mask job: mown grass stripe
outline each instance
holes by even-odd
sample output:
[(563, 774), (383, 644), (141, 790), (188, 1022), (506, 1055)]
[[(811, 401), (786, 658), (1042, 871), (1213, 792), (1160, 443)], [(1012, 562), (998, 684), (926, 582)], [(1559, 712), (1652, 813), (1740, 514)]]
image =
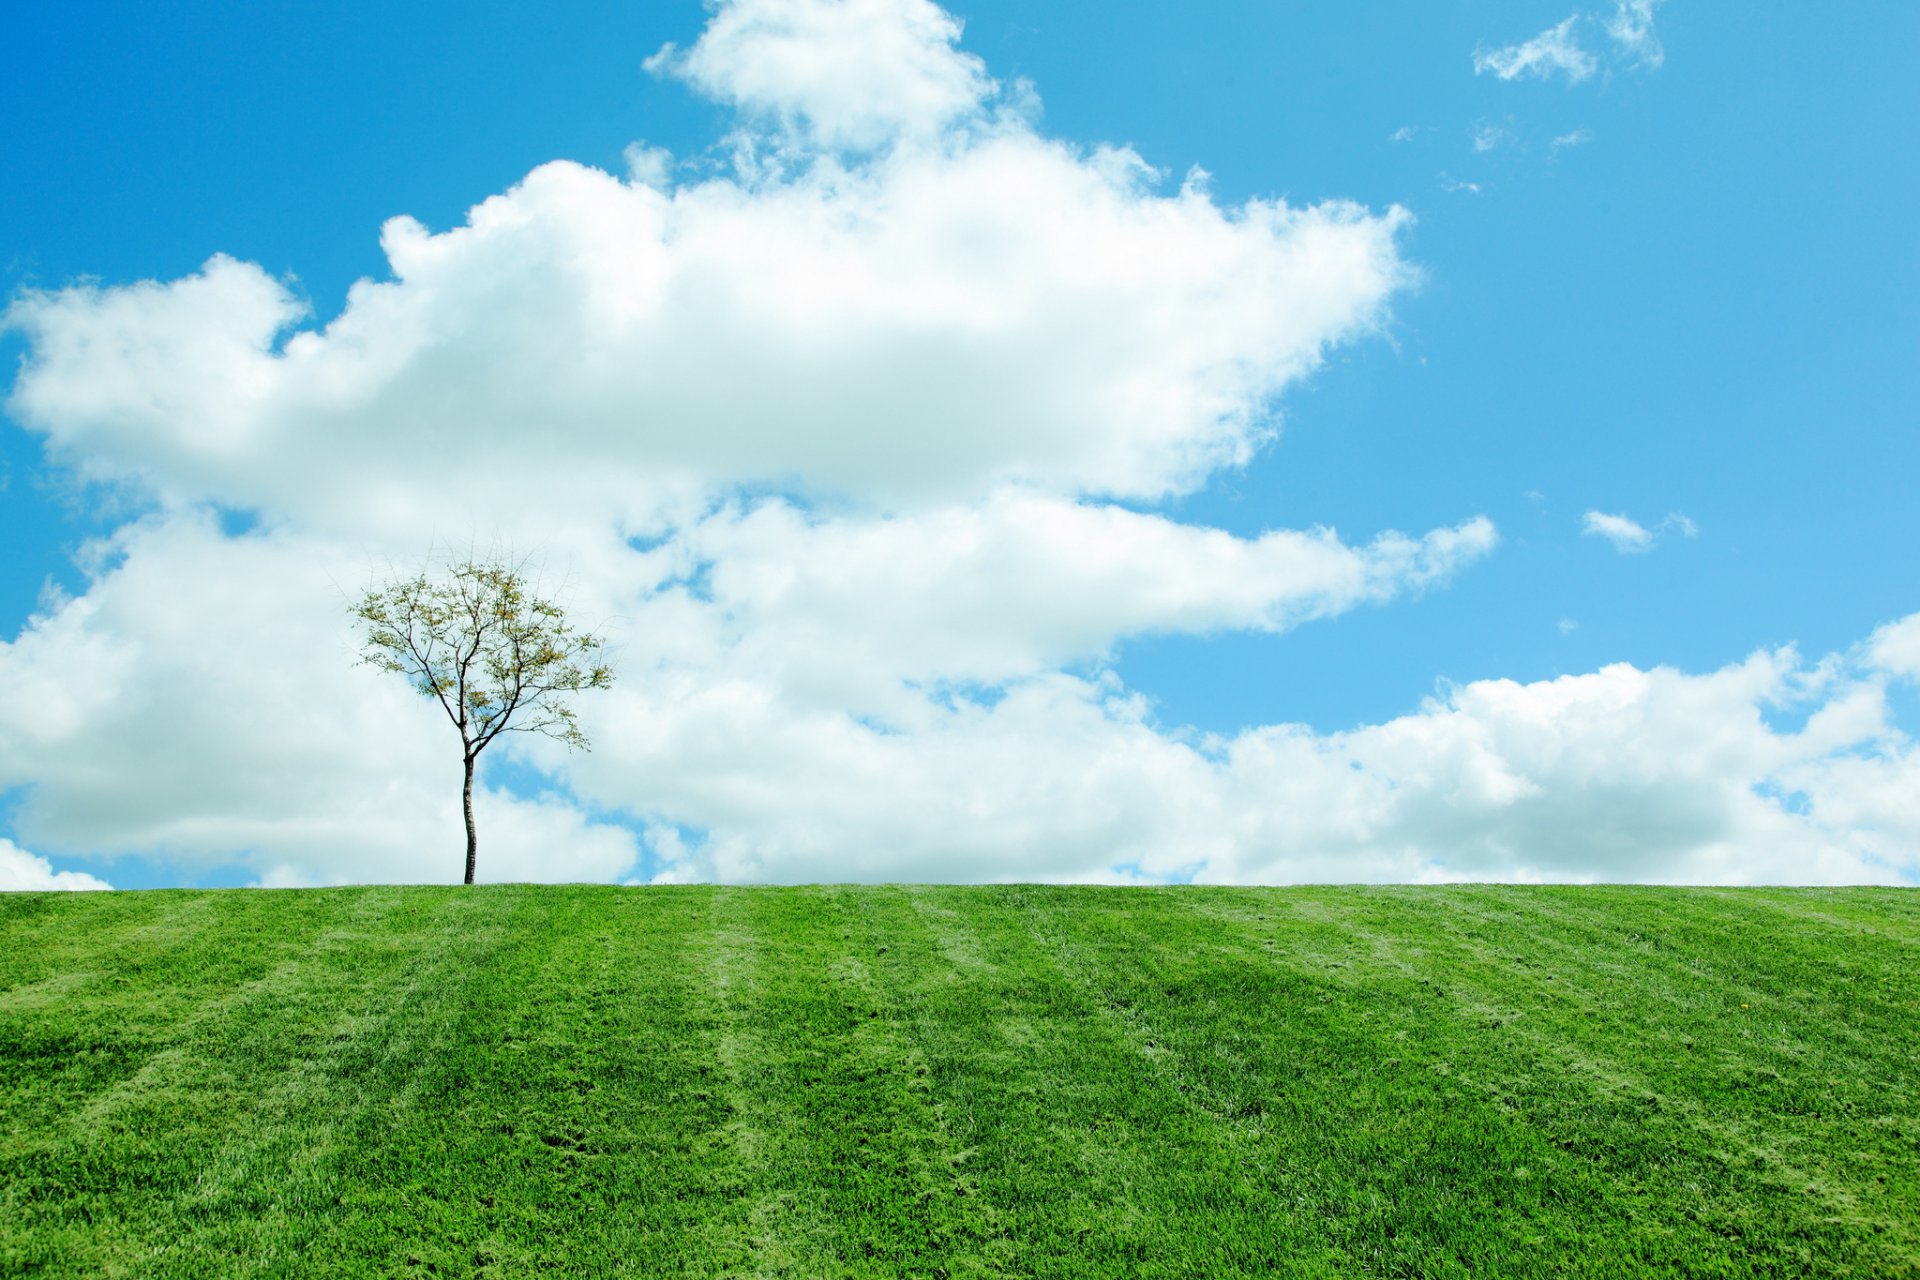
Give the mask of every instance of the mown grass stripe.
[(970, 1258), (979, 1233), (972, 1211), (955, 1204), (944, 1135), (886, 989), (876, 978), (870, 932), (840, 891), (826, 887), (773, 896), (720, 890), (723, 950), (734, 956), (715, 983), (731, 1019), (722, 1052), (736, 1115), (734, 1137), (752, 1186), (728, 1239), (714, 1241), (716, 1259), (747, 1274), (796, 1275), (982, 1274)]
[[(1520, 1245), (1497, 1231), (1460, 1232), (1457, 1224), (1472, 1202), (1501, 1204), (1500, 1224), (1536, 1235), (1525, 1182), (1505, 1176), (1513, 1169), (1548, 1164), (1553, 1153), (1477, 1111), (1469, 1094), (1450, 1097), (1442, 1109), (1410, 1111), (1371, 1065), (1383, 1057), (1372, 1029), (1342, 1008), (1342, 990), (1320, 974), (1295, 970), (1225, 948), (1202, 914), (1185, 912), (1179, 895), (1125, 899), (1127, 909), (1094, 911), (1069, 963), (1102, 986), (1104, 1003), (1161, 1063), (1160, 1078), (1215, 1121), (1207, 1127), (1226, 1160), (1240, 1168), (1243, 1192), (1212, 1225), (1220, 1260), (1242, 1275), (1307, 1264), (1331, 1251), (1387, 1269), (1410, 1268), (1421, 1274), (1469, 1274), (1509, 1261)], [(1339, 1152), (1357, 1146), (1372, 1157), (1357, 1167), (1343, 1167)], [(1376, 1176), (1383, 1161), (1399, 1166), (1387, 1178)], [(1466, 1250), (1442, 1241), (1472, 1241)]]
[(1210, 1274), (1238, 1274), (1246, 1264), (1235, 1248), (1273, 1251), (1286, 1225), (1241, 1242), (1214, 1227), (1225, 1205), (1244, 1198), (1248, 1172), (1213, 1140), (1211, 1116), (1161, 1071), (1130, 1028), (1103, 1010), (1099, 988), (1062, 965), (1044, 890), (992, 890), (993, 908), (983, 909), (975, 896), (964, 913), (943, 909), (940, 901), (954, 891), (914, 890), (921, 917), (936, 930), (938, 951), (982, 956), (987, 969), (960, 982), (929, 981), (919, 993), (926, 1008), (922, 1033), (956, 1137), (978, 1153), (969, 1166), (995, 1208), (1022, 1275), (1149, 1274), (1203, 1265)]
[[(313, 1249), (338, 1263), (338, 1274), (376, 1273), (673, 1275), (690, 1256), (687, 1234), (711, 1212), (713, 1180), (732, 1165), (719, 1136), (723, 1109), (711, 1099), (713, 1027), (706, 1005), (706, 973), (689, 968), (688, 951), (705, 930), (705, 907), (686, 892), (656, 899), (636, 920), (629, 899), (611, 890), (578, 892), (558, 899), (522, 889), (517, 924), (484, 968), (457, 984), (448, 1042), (383, 1113), (370, 1113), (335, 1173), (348, 1198)], [(376, 1229), (397, 1221), (405, 1230)]]

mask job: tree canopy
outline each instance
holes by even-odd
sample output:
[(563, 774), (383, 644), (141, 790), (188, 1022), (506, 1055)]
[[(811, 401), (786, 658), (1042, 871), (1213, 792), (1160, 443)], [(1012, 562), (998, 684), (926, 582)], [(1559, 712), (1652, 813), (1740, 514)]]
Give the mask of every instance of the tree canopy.
[(351, 609), (364, 631), (362, 662), (405, 677), (419, 693), (438, 702), (459, 734), (462, 743), (467, 850), (466, 883), (473, 883), (477, 845), (471, 799), (473, 774), (479, 754), (505, 731), (541, 733), (581, 750), (591, 748), (567, 697), (584, 690), (609, 688), (614, 680), (601, 637), (574, 628), (561, 605), (532, 592), (519, 562), (495, 557), (452, 562), (442, 569), (391, 579), (368, 590)]

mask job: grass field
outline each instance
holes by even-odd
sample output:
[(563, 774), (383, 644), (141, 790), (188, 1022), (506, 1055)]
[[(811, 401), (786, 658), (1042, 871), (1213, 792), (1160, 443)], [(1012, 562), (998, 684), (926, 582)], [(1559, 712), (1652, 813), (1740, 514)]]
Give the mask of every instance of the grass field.
[(1920, 1275), (1920, 892), (1870, 890), (831, 888), (494, 888), (0, 896), (0, 1273), (7, 1276), (420, 1275), (1141, 1276)]

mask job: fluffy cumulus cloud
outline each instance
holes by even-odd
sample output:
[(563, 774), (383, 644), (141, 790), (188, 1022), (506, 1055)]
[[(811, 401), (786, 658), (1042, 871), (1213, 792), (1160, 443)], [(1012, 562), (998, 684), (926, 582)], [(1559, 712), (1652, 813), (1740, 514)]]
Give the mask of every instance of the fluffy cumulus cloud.
[[(1496, 530), (1469, 510), (1433, 531), (1276, 529), (1246, 537), (1176, 520), (1161, 502), (1249, 459), (1276, 435), (1276, 401), (1335, 346), (1377, 333), (1412, 274), (1397, 245), (1406, 215), (1347, 204), (1219, 203), (1199, 183), (1171, 184), (1128, 150), (1058, 141), (962, 47), (959, 23), (926, 0), (728, 0), (691, 48), (662, 50), (651, 65), (738, 111), (719, 170), (635, 146), (625, 176), (555, 162), (438, 232), (398, 217), (382, 231), (390, 275), (356, 284), (338, 316), (311, 317), (286, 281), (226, 256), (183, 279), (29, 292), (6, 313), (28, 348), (8, 406), (56, 458), (143, 514), (83, 551), (84, 591), (53, 600), (0, 650), (0, 778), (17, 840), (61, 857), (143, 853), (189, 869), (240, 864), (268, 884), (458, 877), (458, 744), (434, 705), (356, 661), (346, 601), (389, 563), (412, 569), (430, 545), (501, 542), (531, 553), (578, 618), (614, 636), (621, 682), (579, 703), (590, 755), (533, 736), (504, 738), (482, 771), (480, 875), (492, 879), (1356, 880), (1421, 878), (1886, 879), (1912, 873), (1913, 752), (1884, 719), (1883, 690), (1915, 668), (1911, 619), (1820, 665), (1775, 652), (1706, 676), (1621, 667), (1539, 685), (1469, 684), (1398, 720), (1331, 736), (1278, 725), (1217, 738), (1163, 724), (1109, 664), (1128, 636), (1287, 630), (1439, 589), (1496, 549)], [(53, 874), (8, 843), (4, 875)]]
[(928, 140), (978, 112), (997, 89), (979, 58), (956, 49), (962, 25), (930, 0), (733, 0), (719, 8), (697, 43), (684, 53), (669, 44), (647, 62), (648, 69), (680, 76), (706, 94), (812, 142), (838, 147), (871, 148), (904, 136)]
[(1868, 651), (1873, 665), (1890, 674), (1920, 682), (1920, 614), (1889, 624), (1875, 631), (1868, 644)]
[(382, 233), (394, 278), (355, 286), (345, 311), (322, 328), (288, 332), (304, 313), (288, 288), (255, 266), (220, 257), (186, 280), (27, 295), (10, 317), (33, 345), (11, 409), (91, 477), (133, 479), (172, 500), (211, 499), (349, 530), (446, 527), (470, 510), (598, 508), (642, 527), (687, 494), (746, 481), (889, 504), (974, 498), (1006, 484), (1146, 499), (1193, 488), (1217, 467), (1241, 463), (1271, 434), (1271, 399), (1318, 363), (1327, 345), (1371, 331), (1408, 273), (1394, 244), (1405, 216), (1331, 203), (1301, 209), (1265, 200), (1225, 209), (1194, 188), (1168, 192), (1130, 151), (1078, 151), (1010, 123), (947, 149), (902, 145), (851, 170), (826, 157), (790, 177), (725, 176), (667, 193), (571, 163), (551, 163), (473, 210), (466, 225), (437, 235), (402, 217)]
[(993, 87), (977, 59), (956, 50), (957, 22), (925, 0), (731, 0), (690, 51), (664, 50), (657, 63), (745, 111), (730, 169), (676, 188), (658, 151), (641, 150), (629, 180), (566, 161), (543, 166), (442, 233), (397, 216), (381, 232), (391, 277), (354, 286), (343, 312), (318, 326), (289, 286), (256, 266), (219, 255), (186, 279), (24, 294), (6, 314), (31, 347), (10, 399), (11, 412), (90, 479), (131, 482), (173, 505), (212, 500), (360, 537), (452, 527), (478, 509), (592, 514), (656, 532), (733, 484), (771, 485), (816, 497), (888, 507), (975, 500), (1005, 486), (1149, 500), (1194, 488), (1220, 467), (1241, 464), (1273, 434), (1273, 401), (1336, 344), (1374, 331), (1410, 273), (1396, 246), (1407, 215), (1349, 204), (1217, 203), (1195, 184), (1175, 188), (1126, 148), (1080, 147), (1042, 136), (1022, 113), (987, 110)]
[(68, 871), (55, 872), (47, 859), (32, 854), (4, 838), (0, 838), (0, 892), (29, 891), (76, 891), (109, 890), (112, 886), (105, 881), (85, 873)]
[[(1325, 530), (1241, 539), (1139, 513), (1024, 496), (909, 516), (816, 516), (779, 501), (713, 512), (642, 553), (611, 536), (565, 549), (561, 589), (584, 621), (609, 621), (622, 646), (623, 685), (582, 705), (597, 752), (572, 760), (535, 742), (503, 738), (498, 760), (525, 759), (558, 776), (591, 777), (594, 806), (646, 816), (672, 806), (680, 787), (737, 786), (736, 772), (780, 743), (825, 724), (852, 734), (940, 735), (985, 688), (1049, 683), (1059, 665), (1095, 661), (1121, 636), (1146, 631), (1206, 631), (1231, 626), (1279, 629), (1436, 583), (1490, 550), (1494, 532), (1483, 520), (1413, 539), (1390, 534), (1353, 548)], [(434, 706), (356, 660), (343, 612), (350, 594), (386, 563), (368, 550), (285, 529), (228, 537), (209, 514), (191, 512), (134, 523), (90, 551), (91, 589), (46, 611), (0, 651), (0, 717), (20, 728), (0, 745), (0, 785), (27, 785), (14, 822), (40, 846), (83, 855), (148, 850), (184, 866), (252, 865), (268, 883), (445, 878), (458, 871), (457, 742)], [(482, 870), (493, 879), (613, 879), (635, 870), (639, 853), (627, 828), (595, 820), (573, 798), (496, 790), (481, 794)], [(696, 740), (664, 771), (646, 746), (675, 724)], [(776, 758), (749, 787), (766, 798), (773, 824), (789, 772)], [(836, 832), (843, 845), (863, 838), (858, 822)], [(701, 760), (728, 775), (703, 784)]]
[[(1356, 548), (1329, 531), (1276, 531), (1251, 540), (1124, 509), (1007, 493), (976, 505), (892, 518), (816, 518), (781, 502), (716, 515), (689, 529), (683, 547), (695, 574), (705, 564), (702, 599), (683, 602), (670, 590), (657, 599), (673, 612), (656, 627), (641, 613), (639, 631), (662, 635), (686, 626), (689, 607), (705, 619), (691, 630), (722, 639), (740, 670), (785, 672), (808, 687), (831, 685), (835, 696), (864, 711), (880, 711), (914, 686), (931, 682), (998, 683), (1104, 657), (1124, 635), (1249, 629), (1278, 631), (1440, 582), (1493, 549), (1493, 525), (1481, 518), (1416, 539), (1390, 533)], [(719, 651), (709, 638), (696, 653), (703, 662)]]
[(1476, 681), (1388, 723), (1328, 735), (1281, 724), (1223, 737), (1166, 734), (1153, 724), (1149, 707), (1110, 678), (1048, 675), (1009, 684), (996, 700), (959, 696), (910, 725), (886, 725), (793, 703), (791, 692), (744, 674), (725, 683), (632, 685), (603, 717), (610, 747), (578, 771), (583, 789), (617, 803), (633, 770), (655, 780), (664, 879), (1064, 879), (1247, 882), (1490, 879), (1703, 882), (1904, 882), (1915, 876), (1920, 754), (1887, 720), (1884, 671), (1845, 656), (1810, 665), (1783, 649), (1704, 675), (1621, 666), (1536, 684)]

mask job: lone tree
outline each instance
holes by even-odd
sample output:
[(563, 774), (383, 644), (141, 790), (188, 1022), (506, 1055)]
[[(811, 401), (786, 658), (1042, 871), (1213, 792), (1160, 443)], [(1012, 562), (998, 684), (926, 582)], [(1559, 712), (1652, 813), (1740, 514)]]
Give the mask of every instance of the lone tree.
[(463, 800), (466, 834), (465, 884), (474, 884), (477, 846), (472, 799), (475, 764), (482, 751), (505, 731), (539, 732), (579, 749), (591, 748), (566, 700), (569, 694), (612, 686), (612, 669), (601, 660), (603, 639), (572, 629), (560, 604), (531, 594), (520, 564), (495, 557), (450, 563), (442, 571), (392, 579), (369, 590), (351, 609), (365, 631), (364, 663), (405, 676), (419, 692), (438, 701), (460, 735), (464, 770)]

